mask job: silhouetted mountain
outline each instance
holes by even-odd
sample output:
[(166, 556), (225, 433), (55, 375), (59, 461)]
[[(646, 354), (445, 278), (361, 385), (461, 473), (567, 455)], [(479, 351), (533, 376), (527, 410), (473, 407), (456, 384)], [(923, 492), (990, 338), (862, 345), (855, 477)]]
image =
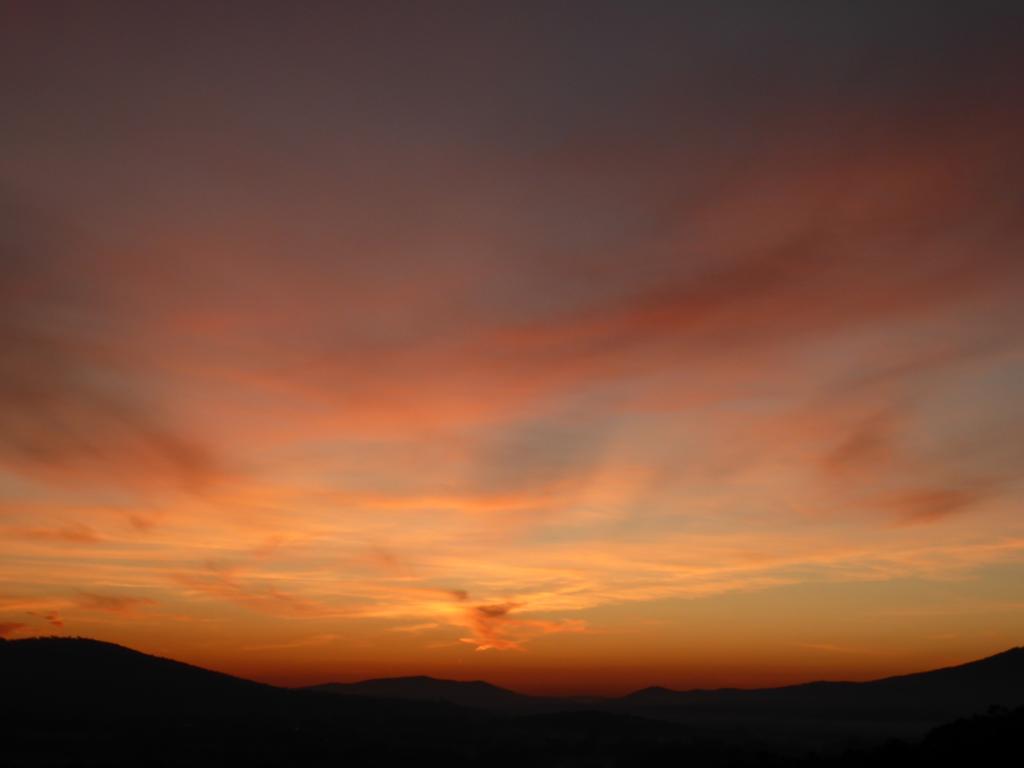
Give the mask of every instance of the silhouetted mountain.
[(529, 713), (557, 711), (579, 707), (570, 699), (559, 699), (531, 696), (507, 690), (483, 681), (456, 681), (423, 676), (374, 679), (353, 683), (330, 683), (311, 687), (305, 690), (352, 695), (425, 701), (442, 701), (469, 707), (507, 712)]
[(491, 720), (488, 714), (439, 702), (427, 703), (308, 693), (261, 684), (103, 642), (78, 638), (34, 638), (0, 643), (0, 717), (8, 736), (0, 746), (0, 766), (127, 765), (248, 765), (313, 764), (355, 756), (357, 764), (392, 765), (416, 755), (437, 753), (438, 760), (451, 758), (446, 741), (438, 741), (435, 734), (455, 734)]
[(982, 712), (995, 705), (1011, 707), (1024, 704), (1024, 649), (1017, 648), (965, 665), (866, 682), (819, 682), (769, 689), (727, 689), (679, 691), (653, 686), (617, 699), (595, 700), (528, 696), (482, 682), (462, 682), (424, 677), (386, 678), (347, 684), (326, 684), (309, 690), (384, 698), (445, 702), (498, 712), (524, 714), (571, 712), (587, 709), (673, 722), (722, 738), (801, 744), (808, 747), (830, 749), (837, 745), (874, 744), (886, 738), (917, 738), (941, 722)]
[(49, 710), (86, 704), (92, 709), (99, 707), (123, 708), (124, 702), (131, 701), (137, 707), (163, 709), (186, 705), (192, 708), (210, 708), (231, 704), (245, 707), (278, 699), (280, 691), (274, 687), (193, 666), (188, 664), (146, 654), (119, 645), (83, 638), (45, 637), (4, 642), (0, 647), (0, 676), (7, 692), (17, 692), (20, 707), (38, 706)]
[(683, 721), (713, 719), (745, 720), (749, 718), (887, 722), (900, 721), (930, 724), (983, 711), (993, 705), (1012, 707), (1024, 704), (1024, 648), (1015, 648), (990, 657), (958, 666), (861, 683), (845, 682), (816, 682), (779, 688), (746, 690), (734, 689), (675, 691), (663, 688), (647, 688), (617, 700), (613, 706), (624, 711)]
[[(260, 684), (106, 643), (72, 638), (40, 638), (0, 642), (0, 719), (5, 734), (0, 746), (0, 768), (39, 766), (310, 766), (331, 765), (386, 766), (436, 762), (448, 766), (637, 766), (687, 763), (700, 766), (769, 766), (940, 765), (944, 755), (959, 755), (961, 765), (980, 764), (968, 758), (996, 754), (990, 744), (1010, 744), (1021, 724), (1021, 711), (995, 713), (939, 728), (921, 742), (880, 745), (890, 724), (932, 702), (925, 714), (1021, 697), (1019, 649), (963, 666), (866, 683), (820, 683), (758, 691), (674, 691), (649, 689), (602, 704), (604, 711), (580, 711), (580, 701), (525, 696), (484, 683), (404, 678), (296, 691)], [(860, 718), (857, 740), (843, 727), (847, 717)], [(960, 705), (951, 704), (958, 690), (963, 697)], [(456, 705), (474, 700), (480, 709)], [(638, 716), (651, 710), (659, 719)], [(817, 700), (820, 710), (807, 710)]]
[[(588, 765), (638, 765), (660, 761), (665, 749), (694, 749), (692, 737), (677, 725), (610, 713), (584, 712), (525, 717), (494, 714), (441, 701), (414, 701), (287, 689), (260, 684), (94, 640), (63, 638), (38, 638), (0, 643), (0, 720), (6, 733), (0, 749), (0, 766), (215, 766), (328, 765), (389, 766), (428, 762), (451, 766)], [(468, 684), (466, 689), (508, 700), (496, 686)]]

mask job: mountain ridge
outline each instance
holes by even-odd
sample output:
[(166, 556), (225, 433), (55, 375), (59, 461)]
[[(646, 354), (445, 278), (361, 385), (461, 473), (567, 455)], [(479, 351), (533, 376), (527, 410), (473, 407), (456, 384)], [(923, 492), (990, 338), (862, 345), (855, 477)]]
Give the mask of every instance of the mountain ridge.
[(588, 709), (693, 724), (740, 723), (757, 730), (766, 722), (843, 722), (855, 728), (857, 723), (895, 723), (917, 734), (933, 723), (983, 712), (991, 706), (1018, 706), (1024, 704), (1024, 648), (1018, 646), (965, 663), (864, 681), (820, 680), (768, 688), (728, 688), (677, 690), (655, 685), (614, 698), (532, 696), (480, 681), (455, 681), (423, 676), (388, 678), (313, 686), (307, 690), (362, 696), (448, 702), (462, 706), (514, 713), (539, 713)]
[(876, 684), (957, 670), (1002, 659), (1018, 659), (1024, 665), (1024, 646), (1015, 646), (1008, 649), (985, 657), (943, 667), (893, 675), (864, 681), (820, 679), (778, 686), (771, 686), (760, 688), (748, 688), (734, 687), (678, 689), (657, 685), (648, 686), (616, 698), (627, 698), (644, 692), (653, 691), (673, 693), (709, 693), (732, 692), (775, 691), (822, 685), (861, 685)]
[[(406, 764), (428, 753), (454, 764), (478, 764), (475, 755), (491, 754), (498, 761), (513, 753), (547, 754), (555, 744), (564, 756), (576, 756), (582, 747), (596, 759), (616, 750), (630, 764), (664, 764), (663, 758), (681, 755), (709, 755), (731, 766), (731, 750), (836, 750), (846, 746), (880, 744), (891, 738), (918, 740), (935, 727), (959, 718), (983, 716), (992, 706), (1024, 706), (1024, 650), (1016, 648), (964, 664), (861, 683), (820, 681), (773, 689), (725, 689), (683, 692), (653, 687), (610, 700), (530, 697), (480, 681), (448, 681), (423, 675), (396, 679), (412, 691), (395, 690), (396, 678), (375, 678), (361, 693), (342, 684), (340, 689), (297, 689), (272, 686), (97, 640), (53, 636), (0, 642), (0, 673), (5, 695), (0, 697), (0, 717), (17, 735), (17, 758), (1, 765), (54, 765), (68, 764), (61, 755), (99, 755), (120, 766), (163, 760), (162, 748), (171, 743), (179, 765), (194, 765), (195, 750), (207, 745), (227, 745), (243, 758), (235, 764), (266, 764), (267, 753), (289, 765), (297, 753), (317, 760), (342, 756), (368, 764)], [(659, 759), (634, 760), (636, 750)]]
[(293, 688), (264, 683), (162, 656), (141, 651), (116, 643), (92, 638), (50, 635), (15, 639), (3, 638), (3, 647), (14, 650), (26, 644), (60, 646), (62, 650), (92, 648), (103, 648), (131, 659), (146, 658), (162, 665), (176, 665), (180, 668), (273, 689), (309, 691), (348, 691), (355, 695), (365, 695), (374, 689), (422, 686), (426, 689), (474, 690), (510, 696), (528, 700), (610, 702), (634, 700), (647, 695), (664, 696), (701, 696), (765, 694), (802, 691), (824, 688), (894, 686), (941, 678), (955, 677), (980, 672), (1019, 672), (1024, 676), (1024, 646), (1015, 646), (990, 655), (958, 664), (860, 681), (821, 679), (786, 685), (757, 688), (734, 687), (677, 689), (659, 685), (648, 686), (619, 696), (603, 697), (576, 695), (553, 696), (530, 694), (503, 687), (482, 679), (461, 680), (424, 675), (414, 675), (370, 678), (349, 682), (333, 681)]

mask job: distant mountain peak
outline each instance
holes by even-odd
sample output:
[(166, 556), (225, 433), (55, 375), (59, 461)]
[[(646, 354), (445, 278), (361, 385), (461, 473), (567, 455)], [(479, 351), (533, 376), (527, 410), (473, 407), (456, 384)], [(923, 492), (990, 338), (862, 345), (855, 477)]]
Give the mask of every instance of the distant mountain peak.
[(663, 686), (653, 685), (655, 686), (650, 686), (634, 691), (633, 694), (645, 694), (674, 693), (678, 691)]
[(441, 701), (477, 708), (516, 711), (551, 709), (555, 700), (531, 696), (506, 689), (482, 680), (461, 681), (421, 675), (386, 678), (378, 678), (348, 683), (335, 683), (313, 686), (309, 690), (349, 695), (396, 699), (411, 699)]

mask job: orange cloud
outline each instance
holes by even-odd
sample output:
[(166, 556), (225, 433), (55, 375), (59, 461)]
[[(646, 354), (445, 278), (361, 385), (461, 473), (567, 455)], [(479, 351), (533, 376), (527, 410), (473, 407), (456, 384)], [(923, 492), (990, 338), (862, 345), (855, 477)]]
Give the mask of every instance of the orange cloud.
[(22, 623), (10, 622), (0, 622), (0, 637), (7, 637), (14, 634), (20, 630), (26, 627), (26, 625)]
[(59, 613), (55, 611), (44, 613), (39, 613), (31, 611), (27, 614), (40, 618), (54, 628), (61, 629), (64, 627), (64, 622)]
[(471, 636), (460, 638), (460, 642), (467, 643), (474, 646), (476, 651), (497, 650), (523, 650), (523, 644), (534, 637), (545, 634), (570, 632), (579, 633), (586, 631), (586, 624), (581, 620), (568, 620), (556, 621), (536, 619), (526, 619), (510, 616), (512, 612), (524, 606), (518, 603), (469, 606), (463, 614), (464, 626), (472, 632)]
[(86, 592), (82, 592), (77, 599), (78, 606), (88, 610), (95, 610), (113, 613), (131, 614), (143, 607), (155, 605), (156, 601), (150, 598), (119, 595), (109, 595)]
[(185, 594), (189, 596), (204, 596), (228, 601), (260, 612), (278, 616), (299, 616), (317, 613), (321, 610), (315, 601), (290, 594), (270, 585), (243, 579), (228, 572), (211, 572), (196, 574), (184, 573), (174, 574), (173, 579), (185, 588)]
[(9, 535), (30, 539), (44, 541), (65, 542), (73, 544), (89, 544), (100, 543), (102, 539), (93, 528), (82, 523), (73, 522), (66, 525), (52, 528), (47, 527), (19, 529), (8, 529)]

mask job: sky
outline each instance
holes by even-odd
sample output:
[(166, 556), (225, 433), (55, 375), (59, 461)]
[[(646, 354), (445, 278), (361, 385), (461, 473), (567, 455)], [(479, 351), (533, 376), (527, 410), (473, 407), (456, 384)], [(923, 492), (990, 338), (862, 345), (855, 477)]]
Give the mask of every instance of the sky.
[(1021, 3), (690, 2), (466, 3), (0, 1), (0, 635), (82, 635), (288, 686), (409, 674), (488, 680), (525, 692), (615, 694), (654, 684), (678, 688), (771, 685), (815, 679), (863, 679), (962, 662), (1024, 644), (1024, 57)]

